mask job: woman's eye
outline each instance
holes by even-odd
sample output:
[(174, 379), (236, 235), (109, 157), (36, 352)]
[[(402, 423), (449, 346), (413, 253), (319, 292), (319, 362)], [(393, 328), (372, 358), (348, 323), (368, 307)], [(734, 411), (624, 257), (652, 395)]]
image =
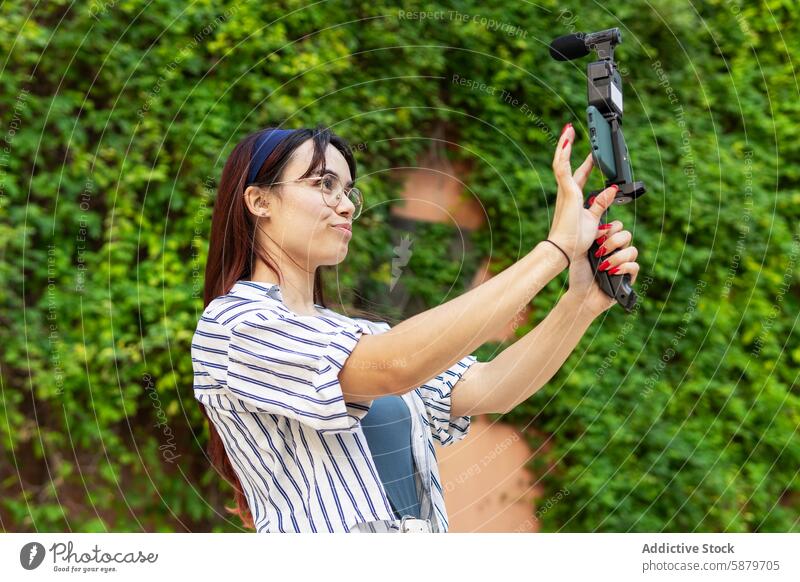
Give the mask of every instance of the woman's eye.
[(332, 175), (327, 175), (323, 176), (321, 182), (323, 186), (326, 190), (332, 190), (334, 186), (335, 182), (335, 180)]

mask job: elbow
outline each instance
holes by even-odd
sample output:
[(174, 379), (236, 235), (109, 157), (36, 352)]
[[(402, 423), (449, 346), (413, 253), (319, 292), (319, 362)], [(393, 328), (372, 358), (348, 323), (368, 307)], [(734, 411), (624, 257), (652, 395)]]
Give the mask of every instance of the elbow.
[(506, 404), (501, 407), (498, 413), (499, 414), (504, 415), (510, 413), (516, 407), (516, 403), (512, 402)]

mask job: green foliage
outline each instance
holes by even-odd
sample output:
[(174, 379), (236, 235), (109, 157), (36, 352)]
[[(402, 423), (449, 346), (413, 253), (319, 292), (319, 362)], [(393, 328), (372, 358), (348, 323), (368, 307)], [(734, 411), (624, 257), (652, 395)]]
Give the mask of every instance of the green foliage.
[[(642, 201), (613, 211), (634, 234), (646, 289), (634, 316), (615, 308), (593, 325), (577, 350), (547, 388), (507, 416), (534, 428), (547, 445), (532, 463), (545, 484), (545, 498), (557, 499), (542, 516), (543, 529), (569, 531), (797, 531), (800, 403), (797, 330), (800, 199), (797, 76), (791, 56), (798, 53), (797, 7), (787, 0), (757, 3), (626, 2), (607, 7), (575, 0), (488, 6), (476, 1), (399, 6), (382, 0), (305, 4), (295, 0), (265, 3), (132, 1), (103, 3), (47, 2), (30, 15), (26, 4), (4, 6), (0, 43), (8, 59), (0, 76), (4, 134), (0, 282), (4, 291), (1, 433), (3, 448), (0, 515), (9, 530), (137, 531), (237, 530), (223, 508), (233, 500), (203, 456), (206, 432), (191, 390), (190, 340), (202, 307), (202, 280), (214, 187), (229, 150), (245, 133), (276, 122), (305, 127), (323, 122), (355, 144), (367, 207), (347, 261), (336, 268), (345, 304), (365, 308), (382, 302), (391, 274), (393, 236), (389, 210), (400, 194), (389, 168), (414, 165), (436, 134), (453, 143), (447, 154), (473, 164), (466, 184), (486, 210), (491, 228), (480, 229), (461, 251), (455, 228), (423, 224), (415, 231), (404, 283), (420, 304), (430, 307), (464, 291), (483, 255), (506, 267), (528, 252), (548, 232), (555, 192), (550, 164), (559, 129), (569, 120), (579, 129), (576, 153), (585, 150), (585, 61), (558, 64), (547, 57), (546, 43), (558, 33), (620, 26), (625, 37), (616, 59), (625, 70), (627, 138), (637, 176), (650, 187)], [(543, 318), (563, 286), (554, 282), (538, 296), (529, 328)], [(406, 16), (409, 11), (444, 14), (439, 19)], [(491, 359), (498, 346), (483, 346), (478, 357)]]

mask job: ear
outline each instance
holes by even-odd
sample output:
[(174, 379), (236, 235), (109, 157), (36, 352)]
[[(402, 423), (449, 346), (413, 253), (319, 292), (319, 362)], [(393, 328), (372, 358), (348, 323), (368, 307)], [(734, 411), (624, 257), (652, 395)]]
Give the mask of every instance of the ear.
[(257, 217), (269, 217), (271, 213), (267, 190), (256, 186), (248, 186), (244, 193), (244, 200), (249, 212)]

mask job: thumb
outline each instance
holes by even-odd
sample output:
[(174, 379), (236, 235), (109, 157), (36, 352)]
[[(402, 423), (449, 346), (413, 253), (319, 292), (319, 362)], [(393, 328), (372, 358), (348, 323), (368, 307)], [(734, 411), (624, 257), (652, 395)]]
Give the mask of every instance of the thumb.
[(608, 208), (612, 205), (619, 187), (615, 184), (600, 192), (595, 198), (589, 209), (595, 218), (599, 221)]

